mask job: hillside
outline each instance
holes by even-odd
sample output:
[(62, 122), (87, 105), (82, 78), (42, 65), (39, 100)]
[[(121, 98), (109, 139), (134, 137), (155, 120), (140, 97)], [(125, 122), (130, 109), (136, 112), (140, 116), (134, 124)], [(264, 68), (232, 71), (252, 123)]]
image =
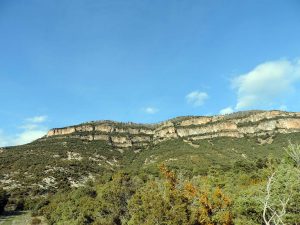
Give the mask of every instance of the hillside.
[(49, 192), (55, 192), (60, 189), (79, 186), (88, 181), (97, 178), (104, 179), (119, 170), (135, 173), (143, 171), (148, 174), (156, 174), (158, 170), (158, 165), (164, 163), (180, 170), (190, 175), (205, 174), (210, 167), (226, 169), (232, 167), (237, 161), (254, 162), (272, 155), (279, 158), (283, 155), (282, 148), (287, 145), (288, 141), (297, 142), (300, 138), (300, 113), (292, 113), (277, 111), (248, 111), (223, 116), (203, 117), (180, 117), (157, 124), (120, 123), (111, 121), (97, 121), (64, 128), (51, 129), (46, 136), (29, 144), (1, 149), (0, 157), (0, 186), (17, 195), (27, 193), (41, 194)]
[[(279, 185), (289, 183), (286, 188), (293, 187), (291, 200), (288, 205), (286, 218), (287, 224), (298, 224), (299, 218), (299, 199), (298, 170), (290, 159), (284, 149), (290, 143), (300, 143), (300, 113), (293, 113), (278, 111), (246, 111), (223, 116), (202, 117), (196, 116), (180, 117), (156, 124), (121, 123), (112, 121), (95, 121), (63, 128), (56, 128), (49, 131), (47, 135), (29, 144), (0, 149), (0, 189), (6, 206), (5, 211), (31, 210), (33, 218), (45, 218), (48, 224), (153, 224), (157, 217), (160, 221), (155, 224), (166, 224), (173, 220), (172, 224), (249, 224), (262, 224), (262, 201), (267, 180), (272, 171), (276, 171), (276, 193), (281, 196), (290, 192)], [(206, 213), (207, 200), (216, 211), (207, 214), (206, 223), (198, 223)], [(182, 216), (172, 218), (178, 214), (179, 207)], [(164, 205), (158, 212), (154, 210)], [(199, 209), (204, 211), (197, 213)]]

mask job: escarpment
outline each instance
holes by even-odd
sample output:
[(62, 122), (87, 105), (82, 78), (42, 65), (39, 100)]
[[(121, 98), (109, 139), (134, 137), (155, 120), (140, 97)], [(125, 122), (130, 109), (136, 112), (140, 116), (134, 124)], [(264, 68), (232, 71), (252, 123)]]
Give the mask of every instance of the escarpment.
[(154, 124), (121, 123), (112, 121), (95, 121), (73, 126), (62, 128), (57, 128), (50, 130), (46, 136), (41, 139), (50, 138), (59, 138), (67, 136), (69, 137), (92, 141), (95, 140), (102, 140), (107, 142), (113, 146), (120, 148), (125, 148), (146, 146), (164, 141), (170, 139), (175, 139), (180, 138), (188, 140), (211, 139), (209, 138), (224, 137), (241, 138), (247, 136), (262, 136), (266, 135), (271, 136), (277, 133), (287, 133), (300, 132), (300, 113), (277, 111), (246, 111), (227, 115), (209, 116), (198, 116), (180, 117), (160, 123)]

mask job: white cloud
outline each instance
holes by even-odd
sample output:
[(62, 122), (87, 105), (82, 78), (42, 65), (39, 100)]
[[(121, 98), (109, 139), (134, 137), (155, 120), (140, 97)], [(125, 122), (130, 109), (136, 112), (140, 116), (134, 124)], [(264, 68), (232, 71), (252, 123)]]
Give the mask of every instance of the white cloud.
[(204, 104), (205, 100), (207, 100), (209, 96), (208, 95), (208, 94), (204, 92), (194, 91), (192, 92), (187, 95), (186, 94), (186, 99), (188, 103), (193, 105), (197, 107), (198, 106), (200, 106)]
[(279, 110), (283, 111), (287, 111), (288, 109), (286, 105), (281, 105), (280, 107), (279, 105)]
[(14, 145), (19, 145), (29, 143), (39, 138), (40, 138), (46, 134), (47, 132), (48, 131), (43, 128), (37, 128), (39, 129), (29, 130), (24, 130), (22, 133), (18, 134), (16, 138), (13, 142)]
[(219, 114), (223, 115), (232, 113), (235, 111), (231, 108), (233, 107), (227, 107), (225, 108), (220, 110)]
[(148, 114), (154, 114), (158, 112), (159, 110), (157, 108), (151, 107), (147, 107), (143, 109), (144, 112)]
[(0, 147), (7, 146), (19, 145), (29, 143), (45, 135), (46, 134), (48, 129), (44, 126), (41, 124), (46, 121), (47, 117), (48, 116), (36, 116), (38, 117), (34, 117), (26, 119), (25, 119), (24, 123), (18, 128), (22, 130), (14, 135), (5, 134), (3, 130), (0, 130)]
[(296, 81), (300, 80), (300, 61), (277, 60), (279, 61), (270, 61), (259, 65), (249, 72), (241, 75), (233, 79), (232, 83), (234, 88), (237, 92), (237, 103), (235, 107), (236, 110), (246, 109), (254, 107), (268, 106), (272, 106), (278, 103), (279, 99), (285, 96), (290, 93), (294, 90), (294, 85)]
[(6, 136), (3, 131), (4, 130), (0, 130), (0, 147), (7, 146), (8, 146), (10, 142), (11, 142), (10, 137)]
[(44, 116), (37, 116), (29, 118), (26, 119), (27, 122), (32, 123), (42, 123), (46, 121), (47, 120), (47, 116), (43, 115)]

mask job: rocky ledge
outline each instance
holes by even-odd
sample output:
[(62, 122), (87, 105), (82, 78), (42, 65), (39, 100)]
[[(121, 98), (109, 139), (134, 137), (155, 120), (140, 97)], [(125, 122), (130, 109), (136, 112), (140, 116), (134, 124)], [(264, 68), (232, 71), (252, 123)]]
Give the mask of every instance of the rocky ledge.
[(277, 111), (246, 111), (234, 113), (228, 115), (208, 116), (196, 116), (178, 117), (161, 123), (153, 124), (122, 123), (111, 121), (95, 121), (63, 128), (57, 128), (50, 130), (46, 136), (41, 139), (41, 141), (47, 138), (61, 138), (65, 137), (78, 138), (91, 141), (98, 140), (103, 140), (116, 147), (121, 148), (141, 147), (146, 146), (170, 139), (181, 138), (190, 141), (202, 139), (209, 139), (217, 137), (224, 137), (241, 138), (247, 136), (257, 136), (258, 138), (264, 136), (272, 137), (275, 133), (285, 133), (300, 132), (300, 113)]

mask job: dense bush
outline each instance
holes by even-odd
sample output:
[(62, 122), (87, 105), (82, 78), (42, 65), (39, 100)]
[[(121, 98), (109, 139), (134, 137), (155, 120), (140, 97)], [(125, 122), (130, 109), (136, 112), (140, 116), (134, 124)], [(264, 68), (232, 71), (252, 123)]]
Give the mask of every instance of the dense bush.
[(0, 213), (1, 215), (4, 211), (4, 209), (8, 201), (8, 195), (5, 190), (4, 190), (0, 188)]
[(150, 181), (133, 196), (129, 203), (129, 219), (128, 224), (186, 224), (195, 225), (199, 224), (208, 225), (220, 224), (227, 225), (233, 225), (231, 209), (231, 200), (225, 195), (219, 187), (209, 190), (198, 188), (188, 181), (183, 181), (179, 180), (175, 173), (169, 170), (163, 165), (160, 168), (163, 176), (163, 180), (154, 180)]
[(42, 223), (41, 219), (34, 217), (33, 219), (32, 217), (31, 224), (32, 225), (40, 225)]
[[(288, 198), (289, 200), (285, 208), (286, 212), (282, 218), (285, 224), (297, 224), (300, 220), (300, 197), (299, 170), (291, 161), (284, 159), (279, 163), (271, 159), (248, 164), (238, 164), (230, 170), (226, 171), (213, 169), (206, 175), (190, 177), (173, 170), (162, 164), (159, 169), (160, 177), (147, 176), (143, 173), (139, 176), (133, 176), (126, 173), (116, 173), (109, 182), (94, 183), (90, 186), (79, 188), (66, 193), (59, 193), (49, 199), (39, 212), (47, 218), (50, 224), (68, 224), (72, 225), (87, 224), (101, 225), (105, 224), (112, 225), (129, 224), (127, 225), (142, 224), (150, 225), (159, 224), (216, 225), (220, 224), (225, 225), (235, 224), (240, 225), (259, 225), (264, 224), (263, 220), (264, 202), (266, 198), (266, 185), (271, 174), (275, 174), (272, 184), (271, 198), (268, 203), (273, 210), (279, 211), (283, 200)], [(237, 168), (251, 168), (248, 172), (244, 169), (237, 170)]]

